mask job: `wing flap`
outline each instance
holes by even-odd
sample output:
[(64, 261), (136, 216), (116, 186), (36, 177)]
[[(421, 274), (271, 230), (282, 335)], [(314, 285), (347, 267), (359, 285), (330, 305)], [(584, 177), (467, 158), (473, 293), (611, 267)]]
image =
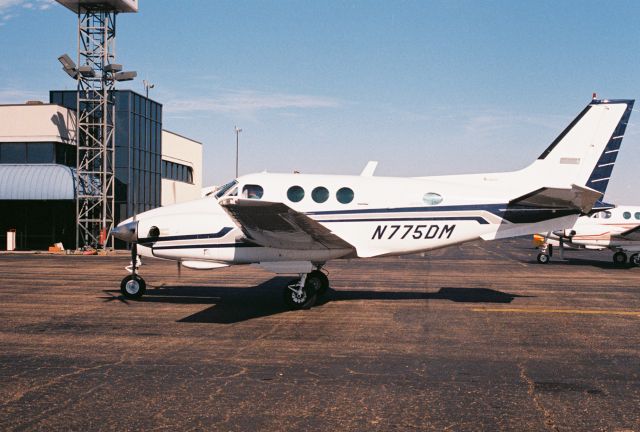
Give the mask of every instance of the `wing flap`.
[(271, 202), (250, 199), (232, 198), (227, 198), (220, 201), (220, 204), (250, 240), (262, 246), (285, 249), (303, 250), (314, 249), (339, 249), (354, 250), (353, 246), (336, 235), (319, 223), (305, 215), (292, 209), (283, 203)]
[(602, 193), (589, 188), (573, 184), (570, 188), (554, 188), (544, 187), (515, 199), (510, 201), (509, 205), (514, 206), (521, 205), (535, 207), (557, 209), (570, 209), (579, 210), (584, 214), (589, 213), (596, 203), (602, 197)]

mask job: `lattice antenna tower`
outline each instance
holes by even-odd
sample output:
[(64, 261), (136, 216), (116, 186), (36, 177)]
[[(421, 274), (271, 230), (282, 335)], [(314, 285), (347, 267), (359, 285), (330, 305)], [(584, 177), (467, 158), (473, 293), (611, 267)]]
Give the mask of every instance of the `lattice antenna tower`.
[(108, 248), (107, 237), (114, 224), (115, 140), (115, 111), (114, 102), (116, 81), (131, 80), (136, 76), (136, 72), (123, 72), (121, 65), (115, 63), (116, 15), (122, 12), (137, 12), (138, 8), (137, 0), (81, 1), (56, 0), (78, 15), (78, 35), (77, 68), (69, 58), (70, 64), (65, 65), (64, 56), (60, 58), (64, 70), (77, 80), (77, 111), (76, 210), (76, 248), (90, 247), (99, 248)]

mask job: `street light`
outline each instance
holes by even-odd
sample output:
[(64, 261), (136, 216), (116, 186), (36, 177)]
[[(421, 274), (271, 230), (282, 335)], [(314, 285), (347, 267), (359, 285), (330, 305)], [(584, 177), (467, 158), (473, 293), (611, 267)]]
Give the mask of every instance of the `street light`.
[(153, 84), (146, 80), (143, 80), (143, 84), (145, 88), (146, 92), (146, 97), (148, 100), (149, 93), (149, 89), (151, 89), (155, 87), (155, 84)]
[(239, 143), (239, 133), (242, 132), (242, 129), (237, 127), (238, 126), (234, 126), (234, 128), (236, 135), (236, 167), (235, 176), (237, 179), (238, 175), (238, 161)]

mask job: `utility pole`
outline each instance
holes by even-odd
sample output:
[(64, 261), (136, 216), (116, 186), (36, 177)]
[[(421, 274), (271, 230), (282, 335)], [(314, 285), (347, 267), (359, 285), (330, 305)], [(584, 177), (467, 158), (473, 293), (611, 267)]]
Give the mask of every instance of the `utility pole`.
[(149, 89), (151, 89), (155, 87), (155, 84), (153, 84), (146, 80), (143, 80), (143, 84), (146, 92), (146, 97), (148, 100), (149, 94)]
[(234, 126), (234, 128), (236, 135), (236, 161), (235, 176), (237, 179), (238, 175), (238, 163), (239, 145), (239, 133), (242, 132), (242, 129), (237, 127), (238, 126)]

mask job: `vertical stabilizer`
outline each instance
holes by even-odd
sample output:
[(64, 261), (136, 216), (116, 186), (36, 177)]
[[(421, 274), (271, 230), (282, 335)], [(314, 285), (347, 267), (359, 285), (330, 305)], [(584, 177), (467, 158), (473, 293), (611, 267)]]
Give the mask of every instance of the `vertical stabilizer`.
[(573, 184), (586, 187), (604, 194), (615, 163), (632, 109), (634, 100), (598, 100), (594, 99), (569, 125), (525, 172), (530, 175), (543, 180), (546, 186), (566, 187)]

